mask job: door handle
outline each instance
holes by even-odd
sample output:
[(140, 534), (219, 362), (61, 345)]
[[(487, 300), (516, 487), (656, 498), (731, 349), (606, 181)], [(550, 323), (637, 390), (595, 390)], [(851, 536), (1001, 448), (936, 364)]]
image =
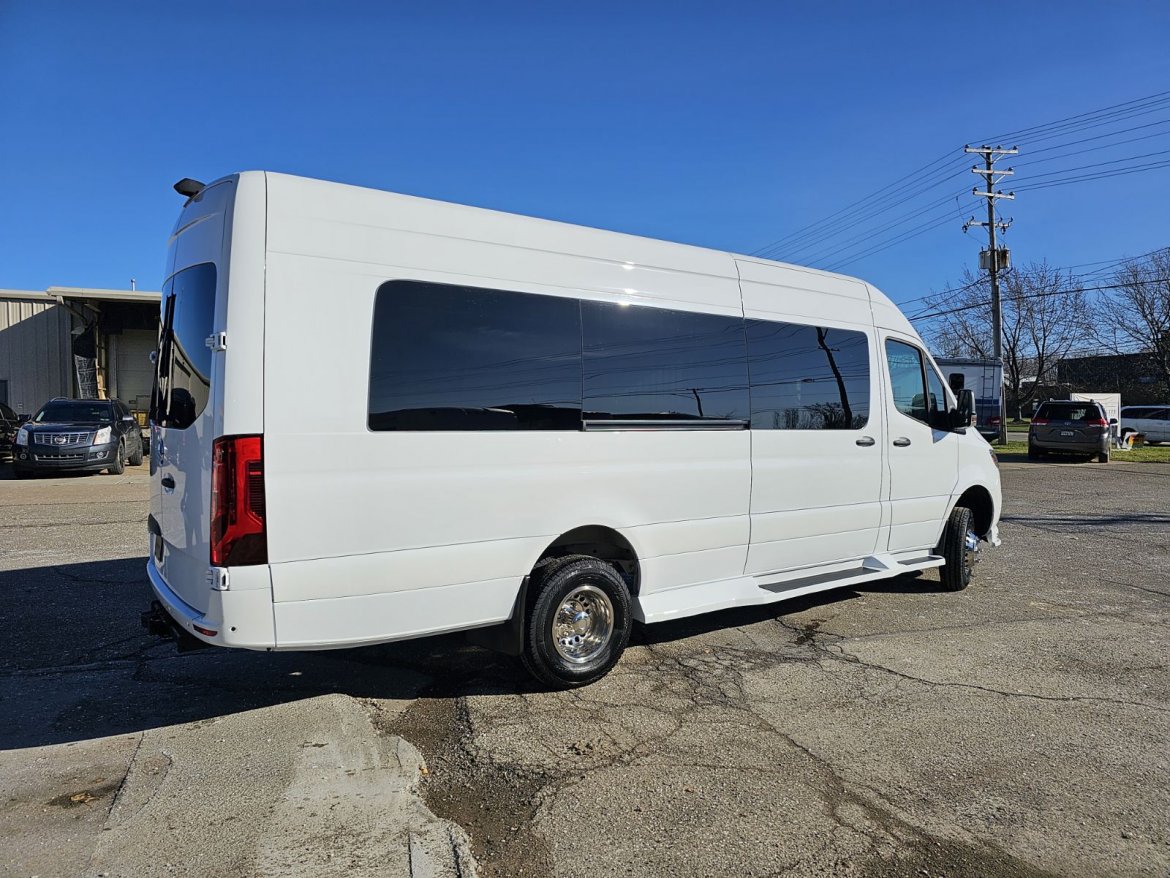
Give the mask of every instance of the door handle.
[(168, 475), (161, 478), (161, 485), (165, 491), (170, 492), (174, 491), (176, 483), (172, 476)]
[(894, 439), (892, 444), (897, 447), (906, 447), (911, 445), (911, 440), (906, 437), (901, 437)]
[(865, 436), (856, 440), (856, 445), (864, 447), (869, 447), (875, 445), (875, 441), (873, 437)]

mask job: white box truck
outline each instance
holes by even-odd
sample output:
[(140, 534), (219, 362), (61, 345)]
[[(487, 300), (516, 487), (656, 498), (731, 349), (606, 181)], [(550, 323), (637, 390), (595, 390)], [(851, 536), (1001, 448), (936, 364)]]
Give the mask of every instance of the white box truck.
[(938, 358), (936, 363), (943, 372), (952, 391), (957, 394), (966, 388), (974, 392), (976, 408), (976, 429), (988, 440), (998, 439), (1001, 425), (1002, 406), (1003, 370), (1000, 360), (972, 358)]
[(998, 465), (908, 321), (882, 293), (858, 279), (711, 250), (281, 174), (248, 171), (204, 185), (185, 180), (175, 187), (188, 197), (170, 239), (153, 416), (149, 577), (158, 603), (146, 621), (171, 625), (207, 644), (265, 650), (333, 649), (474, 628), (550, 686), (577, 686), (599, 678), (618, 661), (634, 622), (653, 623), (726, 608), (764, 603), (937, 567), (946, 589), (966, 587), (984, 541), (996, 546), (1001, 500)]

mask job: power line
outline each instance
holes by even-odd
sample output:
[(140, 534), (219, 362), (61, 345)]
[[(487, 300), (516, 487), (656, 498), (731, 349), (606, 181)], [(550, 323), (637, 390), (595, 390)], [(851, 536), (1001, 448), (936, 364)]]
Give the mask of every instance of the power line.
[[(753, 252), (758, 256), (816, 265), (831, 259), (830, 271), (915, 237), (927, 230), (920, 224), (897, 236), (881, 239), (885, 234), (911, 222), (967, 190), (922, 204), (923, 197), (955, 177), (965, 165), (953, 150), (832, 213), (794, 231)], [(1170, 117), (1084, 137), (1074, 136), (1081, 131), (1120, 124), (1130, 119), (1161, 111), (1170, 111), (1170, 90), (991, 137), (986, 142), (1022, 137), (1028, 144), (1059, 141), (1028, 152), (1033, 153), (1056, 153), (1020, 163), (1034, 169), (1062, 159), (1170, 134), (1170, 130), (1156, 130), (1137, 137), (1117, 140), (1123, 134), (1170, 125)], [(1106, 173), (1066, 179), (1060, 178), (1082, 168), (1066, 168), (1030, 177), (1017, 191), (1119, 176), (1121, 172), (1155, 170), (1163, 166), (1153, 163), (1147, 166), (1115, 169)], [(1156, 152), (1108, 161), (1103, 164), (1116, 165), (1158, 155)], [(1068, 147), (1093, 142), (1094, 146), (1070, 151)], [(904, 192), (895, 190), (910, 181)], [(874, 228), (872, 220), (884, 219)]]
[[(897, 237), (883, 242), (861, 253), (836, 261), (825, 270), (832, 271), (873, 254), (880, 252), (894, 245), (910, 239), (945, 224), (952, 222), (953, 218), (950, 210), (936, 221), (916, 227)], [(970, 202), (959, 207), (959, 213), (965, 212), (976, 206), (976, 202)]]
[(1066, 127), (1079, 124), (1076, 120), (1091, 121), (1095, 118), (1101, 118), (1127, 112), (1131, 109), (1137, 109), (1137, 105), (1161, 104), (1170, 103), (1170, 91), (1164, 91), (1155, 94), (1112, 105), (1041, 124), (981, 139), (987, 142), (1016, 140), (1040, 131)]
[[(1030, 155), (1034, 155), (1083, 143), (1090, 142), (1156, 126), (1170, 124), (1170, 119), (1164, 119), (1142, 125), (1059, 144), (1028, 151)], [(1169, 132), (1157, 132), (1152, 134), (1127, 140), (1075, 152), (1067, 155), (1074, 155), (1097, 149), (1107, 149), (1112, 147), (1153, 137), (1164, 136)], [(1022, 166), (1034, 162), (1023, 162), (1016, 166)], [(1056, 157), (1049, 157), (1046, 161)]]
[[(1054, 274), (1065, 273), (1072, 279), (1090, 279), (1095, 275), (1104, 274), (1128, 263), (1134, 263), (1167, 249), (1170, 247), (1159, 247), (1145, 253), (1134, 256), (1113, 257), (1108, 259), (1070, 265), (1049, 267)], [(941, 297), (957, 295), (987, 282), (987, 278), (981, 276), (962, 286), (950, 288), (903, 300), (895, 303), (901, 310), (911, 304)], [(1090, 272), (1076, 273), (1073, 269), (1096, 265), (1101, 267)], [(914, 315), (908, 319), (918, 319), (920, 315)]]
[[(841, 215), (861, 213), (874, 207), (873, 201), (903, 182), (924, 173), (935, 175), (939, 174), (939, 168), (929, 169), (943, 161), (955, 162), (959, 157), (952, 152), (910, 173), (814, 223), (799, 229), (753, 252), (752, 255), (762, 255), (780, 248), (788, 248), (811, 237), (815, 238), (826, 234), (829, 228), (839, 226), (849, 220)], [(944, 172), (944, 178), (954, 175), (955, 171), (949, 169)]]
[(1097, 180), (1154, 170), (1170, 166), (1170, 160), (1167, 160), (1127, 169), (1120, 169), (1101, 174), (1087, 174), (1061, 179), (1032, 184), (1024, 184), (1015, 188), (1016, 192), (1029, 191), (1056, 187), (1093, 180)]
[[(1072, 295), (1080, 293), (1121, 289), (1136, 285), (1157, 284), (1170, 282), (1170, 277), (1145, 280), (1134, 280), (1119, 284), (1094, 286), (1060, 290), (1044, 291), (1035, 293), (1014, 295), (1010, 296), (1011, 300), (1042, 298), (1053, 296)], [(906, 318), (912, 322), (931, 319), (980, 308), (985, 308), (991, 304), (990, 300), (970, 304)]]

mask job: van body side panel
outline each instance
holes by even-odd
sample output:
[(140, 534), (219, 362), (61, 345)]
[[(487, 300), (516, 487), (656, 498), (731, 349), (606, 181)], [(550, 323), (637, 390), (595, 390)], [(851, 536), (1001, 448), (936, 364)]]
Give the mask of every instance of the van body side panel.
[[(864, 334), (869, 344), (869, 411), (866, 425), (853, 429), (768, 429), (752, 420), (753, 487), (751, 505), (751, 544), (745, 573), (757, 575), (865, 557), (874, 552), (882, 523), (883, 423), (876, 344), (866, 287), (858, 282), (778, 265), (738, 260), (746, 318), (842, 329)], [(862, 440), (873, 440), (872, 444), (857, 445)]]
[(227, 348), (221, 358), (223, 363), (221, 435), (261, 434), (264, 430), (264, 370), (263, 365), (264, 333), (265, 241), (267, 212), (265, 173), (247, 172), (239, 175), (229, 238), (230, 268), (227, 272), (227, 298), (221, 319), (214, 330), (227, 332)]
[[(373, 190), (269, 173), (268, 253), (325, 259), (367, 270), (369, 276), (388, 280), (401, 275), (403, 269), (428, 272), (434, 282), (491, 286), (493, 279), (505, 284), (503, 288), (588, 298), (609, 297), (714, 313), (742, 314), (742, 308), (733, 261), (727, 254), (662, 241)], [(317, 307), (328, 293), (318, 291)]]
[[(713, 579), (741, 576), (747, 552), (750, 461), (748, 431), (372, 431), (367, 428), (372, 313), (378, 288), (388, 280), (405, 279), (603, 301), (643, 302), (674, 309), (742, 315), (730, 257), (633, 238), (328, 184), (283, 186), (280, 175), (270, 175), (265, 363), (265, 462), (269, 556), (279, 645), (368, 642), (486, 624), (508, 618), (523, 578), (553, 539), (574, 528), (597, 524), (621, 532), (642, 559), (686, 557), (686, 563), (645, 567), (642, 593), (687, 584), (694, 569)], [(701, 269), (701, 274), (646, 265), (643, 254)]]

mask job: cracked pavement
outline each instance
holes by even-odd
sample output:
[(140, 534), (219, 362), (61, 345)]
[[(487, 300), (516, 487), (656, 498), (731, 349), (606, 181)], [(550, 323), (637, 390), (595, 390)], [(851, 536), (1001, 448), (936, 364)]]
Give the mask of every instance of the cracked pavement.
[[(986, 551), (972, 588), (957, 594), (940, 592), (934, 573), (640, 629), (618, 668), (598, 684), (568, 693), (537, 691), (513, 662), (448, 637), (360, 650), (282, 655), (206, 650), (182, 656), (140, 634), (136, 616), (146, 599), (141, 541), (147, 509), (142, 475), (0, 483), (0, 705), (0, 846), (25, 858), (0, 864), (0, 875), (99, 874), (341, 875), (372, 867), (368, 851), (386, 851), (385, 868), (444, 860), (465, 874), (559, 876), (640, 875), (1042, 876), (1163, 875), (1170, 873), (1170, 524), (1167, 464), (1004, 464), (1004, 547)], [(349, 769), (363, 775), (365, 799), (332, 786)], [(148, 795), (162, 772), (178, 798)], [(400, 794), (401, 813), (383, 800)]]

